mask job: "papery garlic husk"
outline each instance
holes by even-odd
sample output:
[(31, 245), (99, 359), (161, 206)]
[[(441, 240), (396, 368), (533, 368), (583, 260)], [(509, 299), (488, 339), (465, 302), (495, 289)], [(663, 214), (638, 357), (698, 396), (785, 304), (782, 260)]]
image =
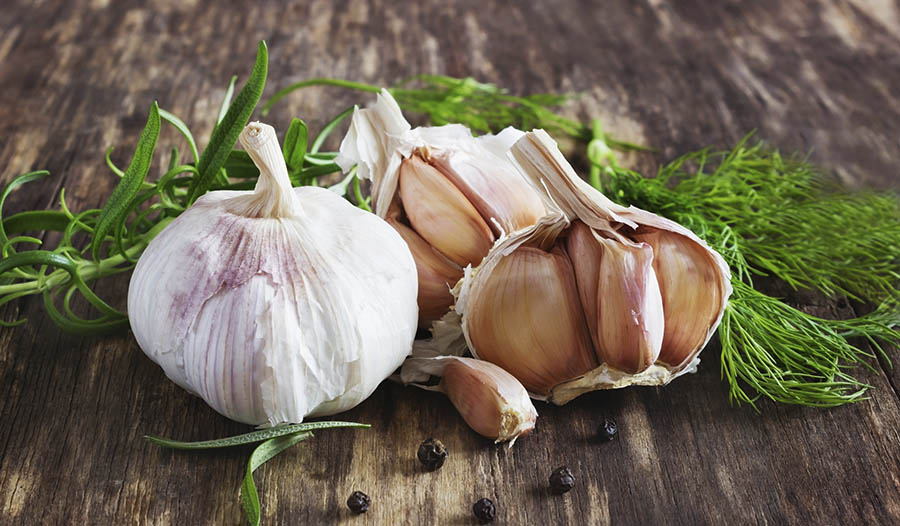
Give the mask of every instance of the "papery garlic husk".
[(397, 228), (408, 242), (419, 267), (419, 284), (420, 326), (426, 328), (448, 311), (454, 300), (450, 290), (461, 276), (464, 266), (479, 264), (497, 238), (531, 225), (546, 212), (539, 195), (518, 172), (505, 154), (511, 144), (523, 133), (510, 127), (496, 135), (485, 135), (474, 139), (469, 129), (457, 124), (412, 129), (389, 92), (382, 90), (372, 107), (354, 110), (351, 126), (341, 145), (336, 161), (346, 172), (356, 166), (359, 177), (370, 180), (372, 199), (376, 213)]
[[(453, 342), (451, 327), (455, 318), (474, 356), (499, 364), (521, 381), (534, 397), (562, 404), (588, 391), (637, 385), (664, 385), (680, 375), (696, 370), (700, 352), (719, 324), (731, 291), (729, 270), (722, 257), (682, 225), (643, 210), (618, 205), (579, 178), (547, 133), (538, 130), (524, 135), (510, 150), (511, 157), (541, 194), (550, 213), (533, 226), (501, 238), (478, 266), (468, 270), (453, 292), (457, 295), (453, 317), (443, 320), (443, 342)], [(521, 260), (526, 253), (531, 260), (564, 255), (571, 263), (571, 276), (565, 275), (565, 266), (559, 266), (553, 279), (529, 277), (527, 268), (513, 269), (509, 261)], [(575, 310), (582, 314), (583, 330), (570, 321)], [(594, 365), (585, 359), (584, 340), (593, 351)], [(514, 306), (501, 294), (536, 305)], [(534, 373), (555, 368), (566, 370), (551, 377)], [(560, 368), (562, 363), (582, 364), (572, 369)], [(575, 281), (575, 289), (559, 285)]]
[(201, 397), (219, 413), (243, 423), (265, 425), (302, 421), (306, 417), (338, 413), (357, 405), (371, 394), (378, 384), (395, 370), (411, 350), (417, 322), (415, 261), (402, 237), (381, 218), (361, 210), (324, 188), (310, 187), (292, 188), (273, 127), (253, 122), (242, 131), (239, 139), (261, 172), (254, 192), (220, 191), (207, 193), (163, 230), (147, 247), (134, 270), (128, 293), (129, 318), (138, 345), (176, 384)]
[[(482, 360), (451, 356), (409, 358), (401, 370), (401, 378), (406, 383), (414, 383), (426, 389), (441, 391), (447, 395), (451, 402), (469, 426), (481, 435), (499, 442), (509, 441), (511, 447), (516, 439), (531, 432), (535, 425), (537, 414), (527, 391), (515, 377), (496, 365)], [(431, 375), (443, 377), (437, 386), (422, 385)]]

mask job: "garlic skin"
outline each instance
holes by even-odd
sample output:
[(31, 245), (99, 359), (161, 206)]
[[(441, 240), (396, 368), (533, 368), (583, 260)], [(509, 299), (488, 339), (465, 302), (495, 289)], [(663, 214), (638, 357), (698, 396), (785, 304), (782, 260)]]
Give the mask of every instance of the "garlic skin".
[[(375, 212), (390, 222), (408, 240), (419, 269), (419, 285), (420, 327), (427, 328), (447, 312), (454, 300), (450, 292), (467, 265), (478, 265), (498, 238), (533, 224), (547, 212), (541, 198), (505, 155), (509, 147), (523, 133), (510, 127), (495, 135), (486, 135), (474, 138), (468, 129), (459, 124), (411, 129), (389, 91), (382, 90), (374, 104), (365, 109), (355, 108), (350, 128), (342, 142), (336, 161), (346, 173), (356, 165), (359, 178), (371, 180), (371, 191)], [(456, 268), (454, 273), (443, 264), (440, 271), (435, 270), (435, 251), (439, 260), (447, 260)]]
[[(665, 385), (677, 377), (696, 370), (700, 353), (720, 322), (731, 292), (730, 272), (722, 257), (685, 227), (641, 209), (619, 206), (578, 177), (552, 140), (542, 129), (527, 133), (511, 147), (510, 156), (535, 188), (540, 190), (549, 213), (532, 226), (499, 239), (480, 265), (467, 270), (453, 291), (456, 297), (453, 315), (442, 320), (442, 339), (431, 344), (440, 353), (459, 351), (452, 333), (455, 322), (474, 356), (499, 364), (528, 387), (533, 397), (562, 404), (588, 391), (639, 385)], [(522, 258), (524, 253), (533, 258), (564, 254), (571, 263), (569, 277), (561, 266), (553, 279), (538, 279), (524, 268), (511, 272), (509, 262)], [(581, 331), (569, 327), (573, 309), (583, 316), (587, 342), (596, 355), (593, 365), (584, 361)], [(523, 307), (497, 299), (508, 295), (538, 305)], [(549, 371), (556, 366), (558, 373), (542, 375), (537, 383), (534, 370)], [(572, 369), (560, 370), (561, 363), (582, 364)], [(528, 312), (540, 310), (541, 317)], [(574, 281), (575, 289), (565, 284)]]
[(445, 393), (468, 425), (476, 432), (498, 443), (508, 441), (510, 448), (518, 437), (529, 434), (534, 429), (537, 413), (527, 391), (519, 381), (505, 370), (487, 361), (451, 356), (409, 358), (401, 370), (401, 378), (406, 383), (425, 382), (431, 375), (442, 376), (439, 386), (418, 386), (430, 390), (437, 390)]
[(357, 208), (330, 191), (315, 187), (292, 188), (273, 127), (251, 122), (239, 138), (261, 172), (254, 192), (222, 191), (208, 193), (165, 228), (147, 247), (134, 270), (128, 292), (128, 314), (138, 346), (178, 385), (204, 399), (214, 410), (241, 423), (264, 425), (301, 421), (306, 417), (338, 413), (359, 404), (400, 365), (410, 351), (417, 321), (415, 261), (401, 236), (380, 218)]

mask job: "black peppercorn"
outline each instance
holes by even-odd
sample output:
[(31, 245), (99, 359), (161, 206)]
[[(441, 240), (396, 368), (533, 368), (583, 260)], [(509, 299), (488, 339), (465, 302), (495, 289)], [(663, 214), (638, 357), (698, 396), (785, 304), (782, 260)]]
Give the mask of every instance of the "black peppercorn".
[(472, 509), (474, 514), (482, 523), (491, 522), (495, 519), (496, 513), (496, 508), (494, 504), (490, 499), (482, 498), (475, 502)]
[(418, 449), (417, 454), (418, 460), (430, 471), (436, 470), (443, 465), (448, 455), (447, 449), (440, 441), (433, 438), (429, 438), (421, 443)]
[(611, 419), (605, 419), (601, 424), (599, 430), (599, 436), (602, 441), (610, 441), (614, 439), (617, 434), (617, 425), (615, 421)]
[(371, 501), (369, 496), (360, 491), (354, 491), (347, 500), (347, 505), (353, 513), (359, 514), (364, 513), (369, 509)]
[(575, 483), (575, 479), (570, 469), (566, 466), (562, 466), (553, 471), (549, 479), (551, 491), (553, 494), (560, 495), (566, 493), (574, 487)]

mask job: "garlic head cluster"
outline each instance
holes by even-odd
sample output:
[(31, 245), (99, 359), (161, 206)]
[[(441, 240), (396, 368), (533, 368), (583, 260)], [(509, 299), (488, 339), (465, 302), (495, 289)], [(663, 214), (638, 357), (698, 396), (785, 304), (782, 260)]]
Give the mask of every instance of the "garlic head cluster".
[(541, 191), (549, 212), (533, 226), (513, 233), (497, 242), (480, 265), (468, 271), (456, 289), (455, 315), (470, 350), (478, 358), (497, 364), (515, 376), (536, 397), (562, 404), (587, 391), (636, 385), (662, 385), (683, 374), (697, 369), (698, 355), (719, 324), (731, 291), (729, 268), (720, 255), (683, 226), (646, 211), (618, 205), (579, 178), (548, 135), (540, 129), (523, 135), (509, 152), (527, 178)]
[(163, 230), (147, 247), (134, 270), (128, 293), (129, 320), (140, 348), (177, 384), (200, 397), (221, 414), (243, 423), (265, 425), (302, 421), (305, 417), (333, 414), (356, 406), (399, 366), (410, 351), (417, 327), (417, 277), (415, 263), (402, 237), (383, 220), (357, 208), (334, 193), (319, 187), (292, 188), (273, 127), (253, 122), (244, 129), (239, 139), (261, 172), (253, 192), (217, 191), (206, 194)]

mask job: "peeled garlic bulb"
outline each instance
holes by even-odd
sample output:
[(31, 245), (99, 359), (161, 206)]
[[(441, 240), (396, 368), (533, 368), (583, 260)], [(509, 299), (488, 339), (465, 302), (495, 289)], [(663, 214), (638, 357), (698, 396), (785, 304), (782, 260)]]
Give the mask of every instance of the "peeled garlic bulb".
[(271, 425), (345, 411), (367, 398), (379, 383), (398, 367), (411, 349), (417, 321), (415, 261), (401, 236), (380, 218), (357, 208), (330, 191), (314, 187), (292, 188), (273, 127), (253, 122), (244, 129), (239, 139), (261, 172), (254, 192), (222, 191), (207, 193), (162, 231), (147, 247), (134, 270), (129, 289), (128, 310), (133, 332), (142, 350), (177, 384), (200, 397), (221, 414), (243, 423)]
[[(697, 367), (698, 355), (720, 322), (731, 290), (729, 269), (721, 257), (685, 227), (640, 209), (619, 206), (579, 178), (547, 134), (540, 129), (522, 136), (509, 152), (534, 187), (540, 189), (549, 213), (534, 225), (499, 239), (479, 266), (468, 270), (456, 289), (455, 315), (441, 321), (442, 337), (434, 340), (439, 352), (450, 351), (454, 319), (474, 356), (498, 364), (520, 380), (535, 397), (561, 404), (587, 391), (636, 385), (663, 385)], [(556, 265), (533, 262), (567, 261)]]
[(537, 414), (525, 388), (518, 380), (503, 369), (487, 361), (459, 357), (441, 356), (411, 358), (406, 361), (401, 372), (401, 379), (408, 384), (427, 380), (430, 375), (443, 377), (437, 386), (418, 385), (426, 389), (441, 391), (447, 395), (451, 402), (469, 426), (478, 433), (497, 442), (509, 441), (511, 446), (518, 437), (528, 434), (534, 428)]
[(375, 103), (368, 109), (355, 109), (351, 126), (341, 145), (337, 162), (346, 172), (356, 166), (360, 177), (371, 180), (373, 201), (376, 213), (390, 222), (409, 243), (418, 267), (420, 326), (426, 328), (448, 311), (453, 302), (450, 290), (461, 276), (463, 267), (480, 263), (497, 238), (531, 225), (546, 212), (538, 194), (517, 171), (505, 154), (511, 144), (523, 133), (510, 127), (496, 135), (487, 135), (475, 138), (467, 128), (457, 124), (412, 129), (389, 92), (382, 90)]

